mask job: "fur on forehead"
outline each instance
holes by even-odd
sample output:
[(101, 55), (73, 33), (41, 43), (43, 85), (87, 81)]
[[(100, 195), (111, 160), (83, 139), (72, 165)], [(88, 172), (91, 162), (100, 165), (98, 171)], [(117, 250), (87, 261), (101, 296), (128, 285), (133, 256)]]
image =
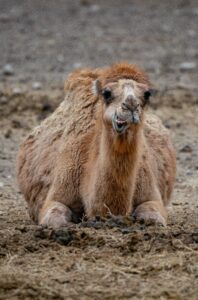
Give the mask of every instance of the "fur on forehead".
[(95, 96), (96, 95), (100, 94), (101, 91), (104, 86), (109, 83), (118, 82), (119, 80), (126, 79), (135, 81), (148, 87), (149, 89), (150, 84), (149, 80), (146, 74), (136, 66), (135, 65), (131, 65), (127, 63), (116, 63), (118, 64), (113, 64), (112, 66), (101, 69), (99, 75), (97, 79), (93, 81), (92, 88), (92, 92)]
[(99, 82), (101, 82), (101, 86), (103, 86), (108, 83), (113, 82), (115, 82), (121, 79), (131, 79), (139, 83), (145, 84), (149, 86), (150, 85), (149, 80), (146, 74), (140, 69), (137, 66), (128, 64), (129, 63), (116, 63), (118, 64), (113, 64), (112, 66), (105, 68), (101, 71), (100, 75), (98, 78)]

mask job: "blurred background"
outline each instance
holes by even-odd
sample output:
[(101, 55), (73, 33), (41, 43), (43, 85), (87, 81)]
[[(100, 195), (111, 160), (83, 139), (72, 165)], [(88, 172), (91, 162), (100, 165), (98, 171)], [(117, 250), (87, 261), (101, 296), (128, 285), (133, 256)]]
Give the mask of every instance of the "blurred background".
[[(29, 1), (25, 0), (0, 0), (0, 26), (1, 30), (0, 59), (2, 72), (6, 73), (6, 64), (11, 64), (18, 79), (22, 80), (55, 82), (59, 83), (63, 76), (74, 68), (102, 66), (116, 61), (125, 60), (139, 65), (147, 71), (153, 80), (159, 80), (160, 84), (165, 85), (164, 80), (169, 84), (192, 85), (196, 82), (195, 78), (197, 74), (198, 44), (197, 32), (198, 4), (197, 0), (179, 0), (165, 1), (149, 0), (145, 1), (131, 0), (101, 0), (97, 1), (91, 0), (60, 0), (56, 1), (42, 0)], [(186, 76), (186, 72), (191, 73)]]

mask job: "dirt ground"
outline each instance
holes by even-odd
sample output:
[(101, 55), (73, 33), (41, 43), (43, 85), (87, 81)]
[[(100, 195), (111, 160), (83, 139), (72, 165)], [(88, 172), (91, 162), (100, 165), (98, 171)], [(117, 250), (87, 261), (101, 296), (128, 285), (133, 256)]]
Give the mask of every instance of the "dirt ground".
[[(198, 228), (197, 224), (198, 206), (197, 198), (198, 192), (198, 69), (198, 40), (197, 36), (198, 18), (198, 1), (117, 0), (99, 1), (84, 0), (68, 1), (60, 0), (54, 1), (44, 0), (24, 1), (0, 0), (0, 7), (0, 239), (0, 299), (145, 299), (198, 299)], [(15, 176), (15, 159), (19, 143), (33, 127), (53, 111), (63, 98), (63, 83), (69, 71), (75, 68), (89, 66), (100, 66), (121, 60), (126, 60), (139, 65), (147, 71), (156, 90), (156, 95), (151, 101), (151, 109), (162, 118), (165, 125), (170, 129), (177, 152), (177, 177), (169, 211), (168, 226), (164, 228), (150, 223), (136, 222), (129, 218), (116, 217), (86, 221), (69, 229), (55, 231), (34, 225), (29, 218), (24, 200), (17, 187)]]

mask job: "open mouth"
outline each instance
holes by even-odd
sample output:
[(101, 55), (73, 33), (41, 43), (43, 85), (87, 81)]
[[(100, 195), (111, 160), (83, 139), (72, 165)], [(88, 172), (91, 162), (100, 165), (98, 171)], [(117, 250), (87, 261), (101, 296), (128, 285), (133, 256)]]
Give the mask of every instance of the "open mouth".
[(128, 122), (119, 117), (115, 114), (112, 121), (113, 127), (116, 132), (120, 134), (122, 134), (128, 126)]

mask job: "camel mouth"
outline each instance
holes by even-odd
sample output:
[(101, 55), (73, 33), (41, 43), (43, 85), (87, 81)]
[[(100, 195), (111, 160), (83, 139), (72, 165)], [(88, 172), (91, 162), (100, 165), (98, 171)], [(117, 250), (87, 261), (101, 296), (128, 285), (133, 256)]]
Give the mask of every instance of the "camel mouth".
[(119, 134), (123, 134), (124, 133), (128, 126), (128, 121), (125, 120), (121, 117), (117, 116), (117, 114), (115, 114), (112, 120), (113, 127), (115, 131)]

